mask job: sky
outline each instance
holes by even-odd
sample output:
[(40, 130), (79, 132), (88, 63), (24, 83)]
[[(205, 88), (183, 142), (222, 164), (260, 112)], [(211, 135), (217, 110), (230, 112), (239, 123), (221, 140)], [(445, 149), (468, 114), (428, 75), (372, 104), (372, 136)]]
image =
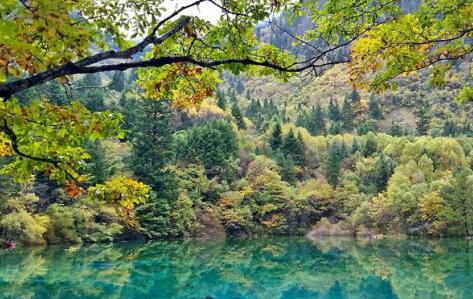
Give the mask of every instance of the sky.
[[(193, 7), (188, 9), (183, 12), (185, 15), (198, 16), (211, 22), (217, 22), (222, 12), (218, 7), (208, 2), (204, 2), (197, 7)], [(168, 12), (163, 14), (165, 16), (171, 13), (177, 9), (181, 7), (190, 4), (196, 0), (169, 0), (164, 2), (164, 6)], [(218, 3), (221, 1), (217, 0), (216, 2)]]

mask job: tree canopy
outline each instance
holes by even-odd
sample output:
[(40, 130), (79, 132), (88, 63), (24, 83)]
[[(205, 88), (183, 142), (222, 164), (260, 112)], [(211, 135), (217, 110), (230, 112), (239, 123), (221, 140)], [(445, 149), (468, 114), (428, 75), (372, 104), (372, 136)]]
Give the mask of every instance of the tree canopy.
[[(2, 168), (2, 174), (9, 174), (22, 181), (36, 172), (41, 172), (62, 183), (69, 184), (71, 193), (81, 192), (73, 187), (87, 188), (84, 161), (90, 156), (85, 149), (86, 142), (111, 137), (123, 137), (120, 114), (108, 111), (90, 112), (81, 103), (74, 101), (66, 105), (55, 105), (45, 95), (27, 103), (18, 100), (18, 93), (54, 80), (62, 84), (67, 91), (81, 75), (112, 71), (137, 69), (137, 81), (147, 98), (157, 100), (168, 97), (176, 108), (196, 107), (215, 92), (221, 71), (227, 70), (237, 74), (245, 72), (251, 75), (272, 75), (281, 79), (287, 79), (294, 74), (305, 72), (318, 76), (330, 66), (348, 62), (350, 69), (350, 79), (355, 89), (381, 90), (394, 86), (396, 77), (426, 68), (430, 68), (432, 85), (444, 84), (446, 75), (456, 61), (471, 59), (472, 45), (467, 39), (473, 37), (473, 2), (463, 0), (427, 0), (407, 12), (397, 0), (346, 0), (312, 1), (305, 4), (287, 0), (224, 0), (198, 0), (179, 6), (168, 12), (164, 1), (129, 0), (125, 1), (59, 0), (5, 0), (0, 5), (0, 156), (13, 156), (13, 161)], [(292, 37), (296, 45), (304, 45), (311, 50), (304, 57), (296, 56), (273, 45), (261, 42), (255, 37), (254, 27), (263, 22), (271, 22), (269, 17), (282, 12), (288, 13), (294, 17), (304, 14), (315, 25), (302, 34), (284, 33)], [(215, 6), (222, 12), (217, 22), (212, 22), (201, 16), (188, 16), (189, 10), (204, 3)], [(127, 181), (128, 186), (136, 186), (136, 193), (127, 189), (127, 200), (141, 202), (144, 187)], [(473, 87), (465, 85), (458, 98), (463, 101), (472, 99)], [(95, 191), (105, 188), (115, 188), (104, 193), (109, 194), (120, 192), (117, 184), (111, 182), (95, 187)]]

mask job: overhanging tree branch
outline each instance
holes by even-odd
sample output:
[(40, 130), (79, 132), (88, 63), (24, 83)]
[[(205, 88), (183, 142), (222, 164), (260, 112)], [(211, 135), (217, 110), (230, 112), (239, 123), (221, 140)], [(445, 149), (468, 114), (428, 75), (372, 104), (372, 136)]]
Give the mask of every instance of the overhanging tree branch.
[(9, 127), (6, 119), (3, 119), (3, 124), (0, 128), (10, 139), (11, 143), (11, 146), (13, 150), (18, 156), (40, 162), (47, 163), (51, 164), (56, 167), (63, 171), (66, 175), (68, 177), (73, 181), (79, 186), (87, 190), (87, 187), (81, 182), (72, 174), (61, 166), (62, 161), (52, 159), (45, 157), (33, 156), (29, 154), (25, 153), (19, 149), (18, 142), (18, 138), (14, 131)]

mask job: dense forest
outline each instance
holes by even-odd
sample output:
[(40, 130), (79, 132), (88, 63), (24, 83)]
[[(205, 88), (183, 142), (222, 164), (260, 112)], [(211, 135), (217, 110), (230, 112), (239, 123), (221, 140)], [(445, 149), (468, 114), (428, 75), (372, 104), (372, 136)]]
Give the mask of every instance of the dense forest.
[[(38, 175), (23, 185), (2, 176), (2, 218), (0, 222), (4, 236), (29, 244), (108, 241), (126, 238), (165, 238), (304, 234), (373, 236), (379, 234), (397, 234), (443, 236), (469, 236), (473, 227), (473, 140), (469, 122), (463, 123), (461, 118), (448, 119), (436, 127), (439, 117), (432, 113), (433, 109), (450, 111), (452, 105), (451, 98), (438, 102), (416, 102), (412, 106), (404, 104), (403, 99), (384, 105), (369, 95), (360, 96), (356, 91), (347, 92), (341, 100), (335, 97), (323, 98), (310, 108), (294, 100), (290, 106), (276, 94), (269, 98), (260, 98), (246, 87), (255, 84), (227, 74), (215, 98), (206, 99), (198, 110), (180, 110), (173, 108), (168, 100), (153, 101), (147, 100), (133, 81), (133, 72), (108, 76), (88, 75), (80, 79), (78, 86), (109, 83), (107, 88), (89, 88), (81, 91), (79, 102), (92, 111), (113, 111), (123, 115), (123, 124), (126, 134), (123, 138), (87, 143), (90, 156), (86, 161), (91, 181), (101, 185), (113, 178), (122, 179), (123, 174), (129, 174), (151, 188), (151, 197), (127, 217), (112, 208), (98, 204), (86, 196), (58, 185), (44, 176)], [(383, 133), (380, 125), (392, 109), (411, 109), (416, 118), (414, 128), (406, 128), (395, 123)], [(44, 86), (47, 92), (57, 92), (54, 101), (61, 104), (70, 100), (55, 83)], [(34, 101), (37, 90), (33, 89), (21, 96), (23, 101)], [(463, 111), (470, 109), (471, 104), (463, 104)]]
[[(380, 36), (394, 49), (398, 40), (389, 23), (371, 35), (364, 36), (365, 29), (350, 23), (355, 17), (332, 7), (324, 13), (346, 19), (343, 37), (365, 38), (350, 49), (341, 48), (320, 65), (312, 62), (297, 69), (293, 56), (309, 57), (314, 46), (298, 40), (303, 46), (296, 49), (290, 38), (282, 39), (264, 23), (270, 9), (282, 10), (284, 6), (264, 2), (260, 7), (240, 8), (257, 10), (251, 22), (238, 19), (215, 29), (198, 18), (188, 27), (189, 18), (182, 18), (171, 24), (177, 26), (157, 41), (153, 31), (150, 39), (155, 45), (153, 55), (170, 55), (132, 63), (102, 65), (83, 60), (75, 66), (63, 62), (80, 56), (91, 46), (79, 36), (91, 28), (86, 26), (77, 33), (70, 29), (76, 26), (66, 20), (68, 33), (77, 45), (72, 54), (63, 49), (64, 45), (48, 45), (47, 29), (42, 37), (49, 48), (59, 47), (62, 56), (30, 66), (28, 58), (44, 50), (42, 45), (31, 51), (22, 43), (0, 51), (1, 82), (13, 77), (18, 80), (0, 86), (0, 115), (3, 120), (0, 133), (0, 239), (29, 244), (100, 242), (139, 238), (209, 238), (229, 236), (290, 235), (342, 235), (346, 236), (417, 235), (436, 237), (473, 235), (473, 113), (472, 96), (471, 41), (443, 44), (433, 50), (414, 40), (406, 51), (387, 51), (380, 55), (377, 42)], [(271, 22), (284, 32), (292, 32), (330, 45), (340, 38), (331, 34), (338, 29), (319, 16), (322, 26), (313, 29), (310, 17), (291, 18), (285, 12)], [(118, 30), (108, 28), (112, 21), (126, 27), (141, 28), (143, 20), (130, 25), (116, 16), (103, 19), (85, 9), (84, 17), (99, 18), (97, 25), (108, 29), (105, 40), (95, 40), (94, 46), (103, 49), (122, 49), (130, 46)], [(462, 11), (464, 4), (451, 2), (460, 9), (454, 26), (443, 19), (447, 37), (460, 31), (458, 39), (471, 36), (471, 3)], [(421, 4), (404, 5), (400, 9), (389, 1), (371, 19), (411, 15)], [(148, 45), (140, 44), (124, 54), (116, 50), (101, 53), (108, 59), (134, 58)], [(218, 38), (236, 32), (244, 35), (245, 44), (230, 40), (212, 48)], [(39, 70), (48, 72), (52, 65), (57, 67), (42, 77), (23, 78), (22, 71), (33, 74)], [(240, 6), (229, 4), (226, 13), (248, 18), (246, 10), (236, 14)], [(298, 16), (319, 9), (306, 3), (304, 9), (292, 8)], [(275, 73), (243, 68), (244, 64), (274, 68)], [(20, 11), (34, 16), (49, 13), (26, 6)], [(15, 64), (3, 64), (2, 53), (11, 56), (16, 51)], [(452, 65), (425, 70), (435, 63), (454, 59)], [(313, 70), (315, 74), (290, 77), (286, 73)], [(438, 44), (437, 34), (417, 37)], [(389, 62), (384, 67), (367, 57), (379, 57)], [(227, 62), (229, 49), (241, 60)], [(269, 43), (253, 54), (257, 41)], [(417, 12), (429, 15), (428, 3)], [(250, 56), (265, 57), (264, 61), (248, 60)], [(434, 27), (435, 15), (424, 25)], [(184, 34), (165, 40), (183, 28)], [(217, 56), (213, 51), (221, 47), (227, 49)], [(118, 5), (110, 8), (118, 14), (122, 8)], [(158, 64), (158, 68), (132, 69)], [(454, 10), (444, 10), (449, 18)], [(215, 69), (226, 63), (227, 69)], [(352, 61), (345, 61), (351, 52)]]

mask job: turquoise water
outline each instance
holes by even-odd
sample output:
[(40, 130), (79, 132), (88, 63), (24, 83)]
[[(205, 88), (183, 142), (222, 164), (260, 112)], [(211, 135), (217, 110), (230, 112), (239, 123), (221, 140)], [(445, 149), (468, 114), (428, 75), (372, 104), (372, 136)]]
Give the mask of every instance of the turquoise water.
[(210, 241), (129, 242), (125, 243), (76, 247), (56, 247), (19, 249), (13, 252), (0, 252), (0, 298), (6, 298), (473, 298), (473, 245), (464, 240), (388, 240), (366, 241), (350, 239), (328, 239), (310, 240), (303, 237)]

